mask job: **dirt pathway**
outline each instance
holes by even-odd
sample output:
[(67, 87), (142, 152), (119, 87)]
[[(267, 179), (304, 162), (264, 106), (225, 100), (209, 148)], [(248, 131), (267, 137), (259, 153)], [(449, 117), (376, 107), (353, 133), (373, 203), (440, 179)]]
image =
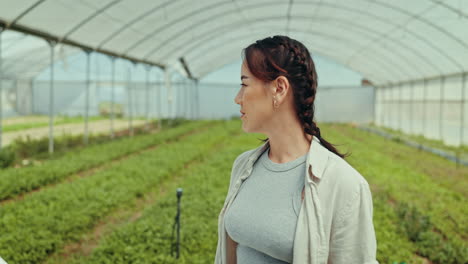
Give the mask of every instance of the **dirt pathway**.
[[(2, 134), (2, 146), (6, 146), (10, 144), (17, 138), (21, 137), (25, 138), (28, 136), (32, 139), (39, 139), (44, 137), (48, 137), (49, 133), (49, 127), (41, 127), (39, 128), (35, 128), (18, 131), (11, 132), (7, 132)], [(77, 124), (66, 124), (62, 125), (54, 126), (54, 137), (61, 136), (65, 134), (72, 135), (77, 135), (84, 134), (84, 123), (79, 123)], [(88, 130), (90, 134), (106, 133), (110, 133), (110, 120), (101, 120), (99, 121), (88, 122)], [(128, 120), (114, 120), (114, 131), (122, 130), (128, 128), (129, 124)], [(132, 123), (133, 127), (140, 126), (145, 124), (145, 120), (133, 120)]]

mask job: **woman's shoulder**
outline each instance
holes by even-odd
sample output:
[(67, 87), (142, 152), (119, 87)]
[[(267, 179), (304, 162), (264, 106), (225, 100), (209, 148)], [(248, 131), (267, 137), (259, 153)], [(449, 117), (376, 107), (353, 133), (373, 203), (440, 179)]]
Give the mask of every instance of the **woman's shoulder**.
[(331, 186), (339, 189), (340, 193), (345, 193), (350, 194), (355, 193), (359, 191), (363, 188), (368, 188), (368, 183), (364, 176), (344, 159), (331, 152), (330, 151), (329, 157), (329, 161), (325, 169), (323, 178), (327, 180)]

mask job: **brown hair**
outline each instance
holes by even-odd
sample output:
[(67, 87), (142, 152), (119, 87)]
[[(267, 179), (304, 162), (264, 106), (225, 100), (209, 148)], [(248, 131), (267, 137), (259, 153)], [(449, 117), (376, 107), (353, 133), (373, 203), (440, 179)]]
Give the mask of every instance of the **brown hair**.
[[(319, 128), (314, 120), (314, 104), (317, 87), (317, 75), (314, 63), (310, 54), (306, 47), (298, 41), (285, 36), (275, 36), (256, 41), (243, 50), (244, 58), (251, 73), (256, 77), (264, 82), (270, 82), (281, 76), (286, 77), (291, 85), (293, 91), (295, 110), (302, 125), (305, 133), (315, 136), (320, 139), (321, 144), (329, 150), (342, 158), (349, 156), (349, 153), (343, 154), (339, 153), (333, 144), (329, 143), (321, 136)], [(261, 141), (266, 142), (268, 138)]]

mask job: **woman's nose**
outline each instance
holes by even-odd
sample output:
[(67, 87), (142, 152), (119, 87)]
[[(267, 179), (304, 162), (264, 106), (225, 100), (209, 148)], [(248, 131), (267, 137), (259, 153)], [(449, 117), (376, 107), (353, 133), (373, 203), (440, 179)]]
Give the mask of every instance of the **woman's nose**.
[(234, 100), (236, 104), (239, 104), (240, 106), (241, 102), (241, 92), (242, 92), (240, 89), (236, 96)]

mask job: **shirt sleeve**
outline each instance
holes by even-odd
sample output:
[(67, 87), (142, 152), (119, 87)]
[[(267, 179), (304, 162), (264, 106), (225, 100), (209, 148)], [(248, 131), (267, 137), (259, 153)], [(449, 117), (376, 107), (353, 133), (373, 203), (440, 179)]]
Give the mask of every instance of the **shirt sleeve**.
[(354, 192), (341, 212), (336, 223), (332, 228), (331, 233), (329, 253), (328, 264), (377, 264), (376, 255), (377, 244), (375, 234), (373, 222), (373, 206), (372, 197), (368, 183), (364, 181), (360, 183), (359, 188)]

